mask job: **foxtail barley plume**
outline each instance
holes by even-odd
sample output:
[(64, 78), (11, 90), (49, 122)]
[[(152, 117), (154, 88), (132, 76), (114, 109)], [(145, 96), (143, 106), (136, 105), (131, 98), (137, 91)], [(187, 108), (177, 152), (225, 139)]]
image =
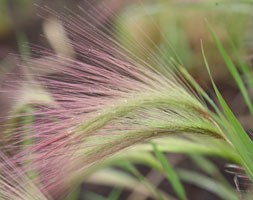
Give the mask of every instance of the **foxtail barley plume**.
[[(199, 96), (194, 93), (178, 73), (162, 63), (157, 62), (157, 66), (151, 66), (146, 62), (137, 58), (116, 42), (108, 32), (108, 27), (103, 32), (99, 23), (95, 18), (91, 23), (92, 16), (87, 11), (85, 20), (78, 15), (59, 16), (54, 11), (47, 9), (50, 14), (62, 21), (70, 40), (70, 45), (76, 54), (69, 57), (58, 55), (51, 51), (37, 46), (32, 47), (34, 54), (38, 54), (41, 58), (27, 59), (21, 67), (27, 69), (23, 80), (17, 81), (19, 85), (31, 87), (36, 90), (37, 98), (29, 102), (30, 111), (12, 116), (12, 120), (23, 121), (19, 127), (8, 124), (3, 132), (1, 150), (0, 182), (1, 182), (0, 194), (3, 199), (46, 199), (58, 197), (65, 194), (74, 184), (83, 181), (82, 177), (89, 168), (112, 156), (140, 143), (144, 143), (154, 138), (190, 134), (196, 134), (212, 136), (222, 138), (223, 134), (209, 114), (210, 112)], [(29, 97), (21, 95), (15, 100), (22, 101)], [(21, 120), (29, 118), (28, 122)]]

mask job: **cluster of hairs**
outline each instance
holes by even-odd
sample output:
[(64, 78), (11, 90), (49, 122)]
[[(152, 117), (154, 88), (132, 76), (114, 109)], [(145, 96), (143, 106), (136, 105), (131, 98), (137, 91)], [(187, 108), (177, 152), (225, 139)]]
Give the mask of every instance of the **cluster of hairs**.
[[(16, 128), (7, 123), (6, 131), (11, 136), (11, 140), (5, 135), (1, 146), (0, 183), (0, 198), (5, 199), (48, 199), (64, 195), (73, 185), (81, 182), (86, 170), (113, 155), (136, 144), (145, 142), (153, 138), (183, 134), (194, 134), (211, 135), (217, 137), (222, 137), (222, 133), (209, 115), (207, 107), (198, 95), (193, 92), (173, 66), (169, 67), (163, 63), (156, 62), (158, 66), (151, 66), (147, 63), (137, 58), (125, 49), (111, 37), (109, 28), (104, 26), (101, 30), (100, 22), (93, 18), (89, 11), (84, 11), (85, 18), (78, 15), (61, 16), (47, 8), (47, 12), (61, 20), (65, 27), (70, 39), (70, 45), (75, 51), (73, 58), (56, 55), (51, 51), (36, 46), (32, 47), (34, 52), (39, 54), (42, 58), (27, 59), (21, 67), (28, 69), (25, 75), (26, 79), (17, 81), (21, 85), (25, 85), (37, 89), (36, 94), (45, 93), (49, 96), (50, 101), (45, 101), (41, 98), (29, 105), (33, 109), (28, 113), (24, 113), (13, 116), (9, 122), (13, 124), (13, 119), (18, 120), (29, 117), (31, 123), (23, 123)], [(17, 101), (22, 100), (22, 95)]]

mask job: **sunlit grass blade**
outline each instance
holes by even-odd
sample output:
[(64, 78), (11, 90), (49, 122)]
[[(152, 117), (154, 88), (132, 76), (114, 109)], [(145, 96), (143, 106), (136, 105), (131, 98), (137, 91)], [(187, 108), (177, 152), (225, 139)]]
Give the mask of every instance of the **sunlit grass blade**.
[(31, 51), (28, 45), (28, 40), (25, 34), (25, 33), (20, 32), (22, 33), (17, 33), (17, 39), (19, 51), (20, 54), (22, 59), (24, 60), (28, 60), (26, 59), (30, 58), (31, 54)]
[(241, 58), (236, 48), (234, 43), (232, 41), (231, 44), (231, 48), (232, 48), (237, 61), (238, 65), (239, 68), (242, 73), (242, 79), (244, 79), (246, 83), (245, 82), (246, 88), (248, 85), (248, 90), (253, 91), (253, 78), (252, 69), (251, 71), (250, 67), (249, 63), (248, 63)]
[(122, 189), (118, 188), (114, 188), (116, 189), (113, 189), (107, 198), (107, 200), (118, 200), (119, 199), (122, 192)]
[(245, 102), (249, 109), (252, 115), (253, 115), (253, 104), (250, 98), (246, 88), (243, 82), (237, 69), (232, 60), (229, 56), (221, 43), (214, 32), (213, 32), (211, 28), (209, 27), (212, 37), (220, 53), (227, 67), (235, 81), (243, 97)]
[(167, 194), (165, 195), (164, 193), (158, 194), (158, 189), (155, 188), (144, 176), (140, 174), (136, 168), (131, 164), (129, 164), (130, 162), (126, 164), (126, 160), (119, 162), (115, 163), (115, 165), (120, 167), (120, 168), (124, 169), (124, 171), (113, 168), (108, 168), (104, 167), (100, 170), (98, 170), (85, 179), (85, 182), (91, 184), (102, 185), (106, 186), (113, 187), (113, 188), (118, 187), (127, 189), (131, 191), (134, 190), (134, 191), (142, 196), (143, 195), (148, 196), (155, 199), (167, 199)]
[(220, 121), (219, 123), (224, 130), (225, 128), (224, 132), (226, 136), (236, 150), (240, 156), (243, 162), (243, 164), (249, 176), (253, 179), (253, 144), (251, 140), (245, 131), (242, 126), (233, 113), (225, 101), (218, 89), (212, 78), (210, 70), (209, 65), (205, 56), (205, 55), (202, 43), (201, 45), (204, 61), (206, 66), (216, 95), (224, 113), (225, 117), (223, 116), (219, 113)]
[(235, 190), (232, 189), (209, 177), (202, 175), (199, 173), (192, 171), (180, 169), (178, 169), (177, 172), (182, 180), (197, 186), (198, 187), (199, 187), (215, 194), (224, 200), (238, 200)]
[(98, 194), (93, 192), (87, 191), (89, 192), (86, 192), (83, 196), (85, 199), (90, 200), (95, 200), (93, 199), (98, 200), (106, 200), (106, 198), (101, 195)]
[(135, 166), (128, 162), (121, 162), (123, 163), (119, 164), (122, 168), (128, 171), (138, 178), (147, 188), (148, 189), (155, 195), (158, 200), (165, 200), (166, 198), (166, 196), (162, 193), (161, 192), (158, 188), (156, 188), (141, 174), (135, 167)]
[(208, 159), (202, 156), (198, 155), (192, 155), (190, 156), (192, 160), (198, 167), (198, 168), (202, 169), (202, 171), (215, 178), (215, 180), (219, 182), (228, 188), (231, 188), (229, 189), (234, 190), (227, 180), (226, 179), (222, 174), (218, 168), (218, 166), (216, 165)]
[(252, 71), (250, 70), (250, 66), (249, 66), (239, 59), (239, 56), (238, 59), (238, 64), (242, 72), (244, 77), (245, 77), (246, 81), (246, 82), (248, 85), (250, 91), (253, 91), (253, 80)]
[[(156, 139), (152, 141), (157, 144), (157, 146), (161, 152), (174, 153), (192, 154), (205, 155), (215, 156), (223, 158), (236, 163), (241, 164), (241, 162), (240, 158), (234, 148), (225, 141), (218, 139), (206, 137), (198, 137), (200, 136), (193, 137), (193, 136), (188, 139), (184, 138), (173, 138), (175, 137)], [(148, 144), (142, 144), (133, 148), (134, 151), (145, 152), (152, 152), (153, 150), (152, 146)], [(150, 158), (146, 164), (147, 164), (154, 167), (152, 168), (157, 168), (156, 163), (152, 160)], [(137, 154), (136, 157), (141, 161), (145, 162), (145, 160), (142, 160), (142, 156)], [(127, 151), (126, 154), (130, 156), (132, 151)], [(122, 154), (125, 155), (125, 153)]]
[(180, 199), (185, 200), (187, 199), (184, 189), (184, 188), (177, 174), (166, 158), (161, 152), (156, 145), (157, 144), (152, 143), (154, 151), (154, 152), (156, 156), (160, 162), (163, 169), (165, 173), (165, 175), (167, 179), (171, 184), (173, 188), (177, 194), (180, 198)]
[(78, 200), (81, 194), (81, 187), (79, 186), (77, 187), (71, 191), (69, 195), (67, 196), (65, 200)]
[(220, 174), (219, 170), (218, 170), (217, 166), (216, 166), (210, 161), (204, 157), (203, 156), (195, 155), (191, 155), (190, 157), (193, 162), (201, 169), (205, 172), (210, 175), (217, 174), (215, 175)]

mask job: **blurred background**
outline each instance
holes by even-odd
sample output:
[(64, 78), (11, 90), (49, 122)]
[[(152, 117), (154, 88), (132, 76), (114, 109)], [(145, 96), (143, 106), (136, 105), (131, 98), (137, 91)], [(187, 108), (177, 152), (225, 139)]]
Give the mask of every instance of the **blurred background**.
[[(249, 132), (253, 131), (252, 120), (235, 85), (232, 80), (222, 58), (219, 54), (208, 29), (207, 23), (213, 29), (235, 63), (238, 57), (252, 69), (253, 47), (253, 38), (252, 34), (253, 26), (252, 16), (253, 4), (249, 1), (179, 0), (181, 1), (165, 0), (154, 1), (150, 0), (131, 0), (127, 1), (121, 0), (99, 0), (95, 1), (69, 0), (0, 0), (0, 86), (6, 93), (0, 93), (0, 117), (4, 119), (17, 108), (17, 102), (10, 100), (9, 96), (15, 96), (20, 89), (19, 86), (7, 84), (23, 72), (18, 66), (23, 62), (23, 57), (31, 59), (39, 59), (38, 55), (31, 50), (31, 43), (51, 50), (60, 55), (68, 57), (75, 57), (75, 51), (69, 44), (70, 37), (65, 30), (65, 24), (43, 9), (48, 7), (58, 14), (74, 13), (91, 21), (84, 12), (90, 12), (98, 27), (109, 35), (130, 52), (154, 66), (158, 63), (167, 63), (173, 58), (182, 65), (186, 67), (199, 84), (212, 95), (212, 90), (209, 77), (204, 66), (203, 57), (201, 51), (200, 41), (203, 41), (204, 47), (214, 79), (228, 103), (245, 128)], [(194, 155), (186, 156), (182, 154), (169, 153), (167, 157), (174, 168), (182, 168), (200, 172), (207, 176), (194, 180), (194, 174), (185, 174), (183, 180), (186, 192), (191, 200), (209, 200), (230, 199), (215, 187), (215, 183), (208, 178), (213, 178), (221, 183), (228, 184), (231, 191), (236, 191), (233, 174), (226, 173), (224, 169), (227, 161), (213, 157), (208, 159)], [(85, 181), (77, 195), (76, 199), (109, 199), (110, 195), (118, 199), (154, 199), (139, 186), (128, 186), (117, 187), (118, 182), (113, 180), (101, 181), (99, 171)], [(140, 177), (144, 177), (156, 187), (170, 194), (175, 195), (170, 185), (162, 176), (146, 166), (135, 165)], [(41, 97), (26, 97), (27, 102), (23, 102), (21, 107)], [(37, 69), (37, 73), (51, 73), (46, 70)], [(32, 89), (25, 89), (22, 94), (26, 96)], [(2, 125), (7, 121), (1, 120)]]

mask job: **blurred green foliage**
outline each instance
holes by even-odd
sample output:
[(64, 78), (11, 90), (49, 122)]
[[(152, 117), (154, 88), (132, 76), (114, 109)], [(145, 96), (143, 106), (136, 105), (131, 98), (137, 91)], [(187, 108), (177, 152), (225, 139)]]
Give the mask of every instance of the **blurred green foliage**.
[(118, 39), (121, 44), (130, 50), (131, 54), (141, 58), (155, 66), (163, 63), (167, 64), (171, 57), (175, 57), (177, 61), (191, 70), (196, 77), (207, 81), (208, 76), (203, 66), (202, 55), (200, 45), (200, 40), (203, 40), (205, 44), (206, 54), (213, 69), (213, 78), (216, 80), (221, 80), (227, 77), (227, 72), (223, 66), (223, 60), (217, 56), (217, 50), (209, 33), (205, 21), (207, 20), (216, 33), (222, 44), (229, 49), (228, 54), (232, 56), (232, 51), (230, 47), (230, 42), (233, 42), (239, 54), (244, 57), (249, 53), (245, 41), (245, 33), (250, 31), (249, 26), (252, 16), (249, 10), (253, 9), (253, 5), (245, 5), (245, 3), (231, 2), (225, 0), (217, 2), (211, 0), (194, 2), (190, 1), (184, 2), (172, 1), (145, 1), (140, 4), (132, 4), (124, 9), (117, 19), (115, 25)]
[(29, 18), (33, 14), (34, 8), (34, 4), (39, 0), (17, 0), (19, 1), (13, 0), (1, 0), (0, 3), (0, 38), (3, 37), (7, 36), (9, 34), (18, 27), (22, 26), (25, 22), (30, 20), (34, 18)]

